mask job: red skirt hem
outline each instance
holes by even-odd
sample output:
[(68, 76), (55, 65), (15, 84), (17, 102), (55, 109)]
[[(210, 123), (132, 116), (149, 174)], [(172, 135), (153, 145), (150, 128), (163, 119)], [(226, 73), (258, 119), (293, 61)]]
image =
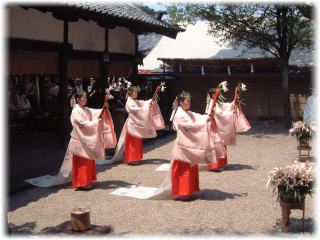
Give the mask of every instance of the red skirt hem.
[(199, 191), (200, 191), (199, 184), (199, 176), (198, 165), (193, 166), (191, 167), (189, 163), (180, 161), (178, 160), (174, 160), (172, 167), (171, 180), (172, 178), (172, 196), (189, 196), (193, 193)]
[(72, 186), (75, 187), (82, 187), (89, 186), (93, 181), (97, 180), (96, 175), (96, 168), (95, 161), (90, 159), (85, 158), (75, 155), (73, 155), (72, 168)]
[(218, 169), (228, 164), (227, 157), (227, 148), (228, 147), (224, 146), (224, 151), (225, 157), (223, 158), (219, 158), (217, 159), (217, 163), (215, 164), (207, 164), (207, 168), (210, 169)]
[(133, 136), (130, 135), (127, 130), (126, 134), (125, 143), (125, 155), (124, 162), (133, 162), (140, 161), (143, 157), (143, 143), (142, 138), (137, 138)]
[(217, 169), (222, 167), (228, 164), (227, 159), (227, 157), (223, 158), (218, 158), (217, 160), (217, 164), (207, 164), (207, 168), (212, 169)]

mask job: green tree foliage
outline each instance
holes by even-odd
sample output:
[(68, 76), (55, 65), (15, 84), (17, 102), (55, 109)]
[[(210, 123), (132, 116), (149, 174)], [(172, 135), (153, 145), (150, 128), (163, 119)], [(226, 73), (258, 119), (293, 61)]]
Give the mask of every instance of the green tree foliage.
[(301, 10), (304, 6), (303, 5), (267, 4), (252, 4), (246, 3), (224, 4), (210, 4), (202, 3), (200, 4), (171, 4), (167, 6), (167, 12), (169, 16), (169, 22), (178, 24), (185, 27), (189, 24), (194, 24), (198, 21), (207, 21), (208, 25), (208, 33), (217, 38), (222, 45), (228, 44), (234, 47), (244, 46), (248, 49), (255, 48), (260, 48), (263, 53), (269, 53), (280, 60), (280, 66), (282, 70), (283, 101), (284, 103), (284, 122), (287, 127), (290, 123), (289, 99), (288, 88), (288, 63), (293, 49), (298, 48), (312, 48), (313, 26), (312, 21), (308, 18), (304, 17)]

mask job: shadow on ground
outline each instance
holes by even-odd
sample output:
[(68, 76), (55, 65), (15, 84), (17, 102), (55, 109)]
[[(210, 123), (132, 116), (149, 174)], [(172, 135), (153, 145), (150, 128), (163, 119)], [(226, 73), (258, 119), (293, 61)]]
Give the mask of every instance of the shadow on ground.
[(96, 170), (97, 174), (101, 172), (103, 172), (110, 169), (114, 167), (116, 167), (121, 164), (123, 164), (123, 161), (117, 161), (119, 162), (115, 162), (111, 164), (100, 165), (96, 165)]
[(168, 132), (168, 133), (160, 137), (155, 139), (151, 139), (146, 142), (143, 142), (144, 146), (144, 153), (147, 153), (156, 149), (176, 139), (176, 133), (174, 132)]
[(222, 228), (207, 228), (197, 227), (195, 226), (191, 228), (187, 228), (183, 230), (182, 235), (193, 236), (193, 235), (200, 236), (217, 235), (229, 235), (227, 236), (234, 235), (239, 235), (243, 237), (244, 236), (250, 234), (236, 231), (233, 231), (227, 228), (226, 229)]
[(159, 164), (170, 163), (170, 160), (166, 159), (145, 159), (147, 160), (142, 160), (141, 163), (142, 165), (149, 164)]
[(77, 236), (98, 235), (104, 235), (113, 232), (112, 226), (102, 226), (91, 224), (91, 229), (89, 230), (79, 232), (75, 231), (72, 230), (72, 228), (71, 221), (65, 221), (65, 222), (54, 227), (47, 227), (43, 229), (42, 229), (40, 234), (57, 235), (64, 235)]
[[(235, 199), (240, 197), (244, 197), (248, 195), (248, 193), (243, 193), (239, 194), (233, 193), (224, 192), (219, 190), (211, 189), (203, 189), (198, 192), (193, 194), (190, 200), (183, 200), (181, 201), (190, 202), (199, 200), (216, 201), (220, 201), (228, 199)], [(166, 200), (177, 201), (175, 200), (174, 200), (171, 194), (171, 191), (164, 191), (164, 192), (158, 195), (151, 198), (149, 199), (152, 200)]]
[(217, 173), (221, 173), (225, 171), (232, 171), (249, 170), (256, 170), (258, 169), (254, 167), (249, 165), (241, 164), (226, 164), (222, 169), (222, 170), (213, 169), (209, 169), (205, 166), (207, 165), (199, 165), (199, 170), (201, 171), (205, 171)]
[[(42, 188), (34, 187), (33, 191), (17, 193), (20, 194), (23, 199), (21, 199), (18, 201), (9, 201), (9, 211), (13, 211), (17, 209), (25, 206), (32, 202), (35, 202), (42, 198), (46, 197), (53, 193), (56, 193), (61, 190), (65, 189), (69, 189), (73, 191), (77, 190), (76, 189), (72, 187), (71, 183), (67, 183), (65, 184), (48, 188)], [(85, 190), (83, 191), (93, 191), (96, 189), (104, 189), (106, 190), (111, 189), (115, 189), (119, 187), (124, 187), (130, 185), (130, 183), (123, 181), (113, 180), (115, 181), (101, 181), (103, 182), (98, 181), (93, 183), (93, 187), (91, 189)]]
[(213, 189), (204, 189), (194, 194), (195, 198), (195, 199), (213, 201), (220, 201), (228, 199), (235, 199), (240, 197), (244, 197), (248, 195), (248, 193), (240, 193), (242, 194), (224, 192), (219, 190)]
[(31, 234), (36, 226), (36, 223), (34, 222), (28, 222), (21, 225), (16, 225), (12, 223), (8, 223), (8, 227), (7, 232), (9, 235), (17, 234), (15, 235)]
[(272, 135), (281, 135), (288, 136), (289, 134), (288, 129), (279, 121), (249, 121), (251, 125), (251, 129), (247, 132), (242, 133), (238, 133), (238, 135), (250, 135), (257, 138), (272, 138)]
[[(301, 218), (294, 218), (290, 217), (290, 223), (288, 227), (288, 232), (287, 234), (298, 233), (302, 234), (303, 233), (302, 222), (302, 212), (301, 214)], [(307, 233), (311, 234), (315, 232), (315, 224), (314, 219), (310, 218), (306, 218), (305, 220), (304, 218), (304, 232)], [(278, 219), (273, 227), (275, 229), (271, 231), (272, 236), (273, 235), (282, 234), (286, 234), (281, 232), (281, 221), (282, 220)]]
[(224, 171), (231, 171), (246, 170), (256, 170), (258, 169), (254, 167), (249, 165), (241, 164), (229, 164), (223, 167)]
[(125, 187), (131, 184), (127, 182), (119, 180), (114, 180), (112, 181), (98, 181), (93, 184), (92, 190), (97, 189), (105, 189), (103, 190), (115, 189), (121, 187)]
[(32, 190), (33, 191), (24, 191), (17, 193), (16, 192), (16, 196), (21, 196), (21, 198), (19, 198), (19, 201), (8, 201), (8, 205), (9, 211), (13, 211), (17, 209), (25, 206), (32, 202), (35, 202), (42, 198), (46, 197), (53, 193), (56, 193), (61, 190), (64, 189), (72, 188), (72, 187), (69, 182), (65, 184), (48, 188), (43, 188), (31, 186)]

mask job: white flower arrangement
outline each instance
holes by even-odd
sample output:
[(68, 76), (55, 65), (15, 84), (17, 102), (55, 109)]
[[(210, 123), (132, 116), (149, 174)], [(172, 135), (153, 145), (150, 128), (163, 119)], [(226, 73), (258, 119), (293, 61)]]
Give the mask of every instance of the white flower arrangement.
[(268, 177), (267, 187), (273, 187), (273, 192), (277, 191), (278, 196), (277, 201), (281, 198), (281, 194), (285, 194), (292, 195), (294, 199), (301, 201), (304, 196), (308, 194), (312, 196), (313, 190), (313, 185), (314, 181), (313, 172), (313, 164), (308, 162), (304, 163), (299, 163), (295, 160), (294, 164), (286, 166), (284, 169), (276, 167), (271, 171), (269, 172)]
[(308, 141), (312, 140), (313, 136), (315, 132), (314, 124), (312, 123), (308, 123), (301, 121), (296, 121), (298, 122), (293, 122), (292, 127), (289, 131), (289, 135), (292, 136), (297, 137), (295, 138), (299, 141), (304, 141), (308, 142)]

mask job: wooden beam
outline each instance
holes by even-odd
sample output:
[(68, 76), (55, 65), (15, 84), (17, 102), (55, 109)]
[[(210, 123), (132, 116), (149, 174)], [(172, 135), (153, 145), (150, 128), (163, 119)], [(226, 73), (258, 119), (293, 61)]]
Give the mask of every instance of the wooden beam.
[(65, 10), (60, 10), (52, 11), (52, 16), (60, 20), (65, 21), (71, 22), (75, 22), (79, 20), (79, 17), (74, 15), (73, 14), (72, 12), (67, 10), (68, 9), (63, 9)]
[[(37, 40), (24, 39), (14, 38), (8, 38), (7, 40), (8, 42), (10, 51), (13, 50), (26, 50), (35, 51), (33, 50), (40, 51), (52, 51), (56, 52), (61, 50), (63, 47), (63, 43), (61, 42), (56, 42)], [(72, 44), (67, 43), (66, 47), (70, 50), (72, 49)]]

